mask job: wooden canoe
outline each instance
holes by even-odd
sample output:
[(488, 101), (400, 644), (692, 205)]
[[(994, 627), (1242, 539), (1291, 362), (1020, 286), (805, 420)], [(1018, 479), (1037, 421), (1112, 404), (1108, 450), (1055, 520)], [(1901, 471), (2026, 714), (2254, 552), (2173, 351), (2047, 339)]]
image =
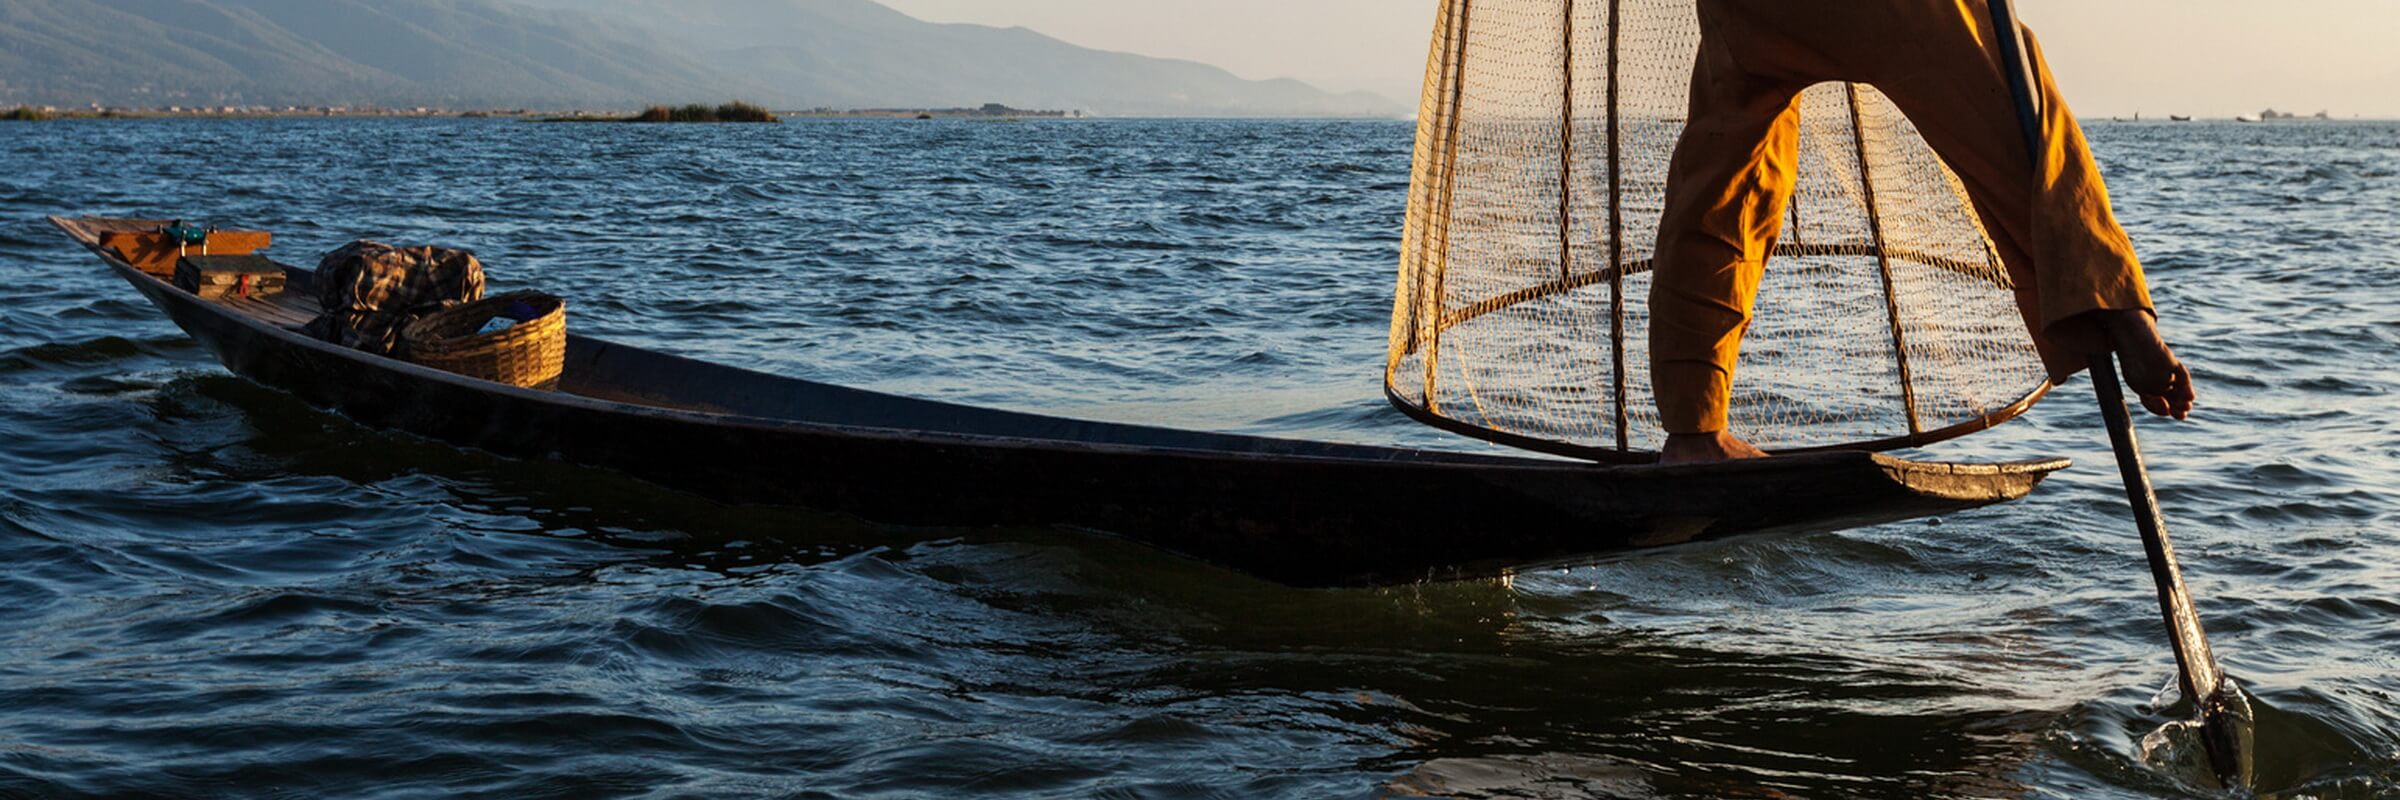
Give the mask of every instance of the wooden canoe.
[(514, 457), (551, 458), (604, 468), (730, 502), (788, 504), (912, 526), (1063, 525), (1105, 532), (1295, 586), (1356, 586), (1495, 576), (1526, 567), (1587, 563), (1649, 548), (1746, 535), (1825, 531), (1948, 513), (2018, 499), (2068, 461), (2057, 459), (2001, 464), (1921, 463), (1861, 451), (1688, 467), (1602, 466), (1556, 460), (1302, 441), (1078, 420), (915, 399), (766, 374), (573, 335), (557, 391), (521, 390), (335, 346), (297, 332), (315, 313), (313, 271), (287, 266), (287, 292), (262, 297), (203, 299), (137, 269), (100, 239), (107, 232), (156, 229), (157, 220), (51, 218), (239, 375), (362, 422)]

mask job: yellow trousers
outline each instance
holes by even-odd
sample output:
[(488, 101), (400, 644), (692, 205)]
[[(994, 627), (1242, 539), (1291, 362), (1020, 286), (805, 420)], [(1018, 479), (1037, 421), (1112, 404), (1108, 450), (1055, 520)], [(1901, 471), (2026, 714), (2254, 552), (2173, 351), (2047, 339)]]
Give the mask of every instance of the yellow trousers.
[(1672, 159), (1650, 298), (1652, 375), (1661, 421), (1671, 434), (1712, 433), (1726, 429), (1731, 382), (1758, 285), (1795, 186), (1801, 91), (1828, 80), (1871, 84), (1895, 103), (1961, 180), (2014, 281), (2020, 310), (2049, 371), (2058, 380), (2081, 369), (2083, 356), (2052, 344), (2050, 327), (2093, 309), (2152, 309), (2142, 269), (2114, 212), (2083, 133), (2058, 91), (2037, 46), (2029, 40), (2043, 104), (2046, 151), (2037, 170), (2029, 161), (1985, 0), (1699, 0), (1702, 41), (1692, 85), (1689, 122)]

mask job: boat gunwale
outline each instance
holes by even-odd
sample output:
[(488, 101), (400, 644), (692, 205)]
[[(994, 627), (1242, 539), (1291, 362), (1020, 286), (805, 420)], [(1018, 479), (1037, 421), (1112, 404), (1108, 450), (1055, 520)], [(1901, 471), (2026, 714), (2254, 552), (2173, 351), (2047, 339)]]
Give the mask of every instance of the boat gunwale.
[[(1830, 451), (1698, 465), (1617, 464), (1281, 438), (1102, 421), (981, 407), (838, 385), (706, 361), (594, 337), (568, 334), (585, 344), (625, 349), (681, 363), (739, 372), (781, 383), (835, 389), (917, 404), (1143, 433), (1204, 436), (1276, 447), (1333, 447), (1361, 454), (1356, 456), (1124, 443), (846, 424), (651, 405), (484, 381), (319, 340), (224, 304), (191, 295), (157, 276), (139, 270), (101, 244), (86, 222), (158, 222), (136, 218), (52, 216), (46, 219), (95, 254), (125, 280), (168, 293), (183, 302), (289, 345), (296, 345), (367, 367), (385, 369), (467, 391), (495, 394), (531, 403), (666, 420), (723, 429), (768, 432), (804, 432), (919, 444), (942, 444), (1024, 451), (1062, 451), (1261, 463), (1372, 466), (1382, 469), (1500, 471), (1529, 475), (1548, 474), (1645, 480), (1670, 480), (1700, 475), (1716, 477), (1866, 465), (1878, 468), (1895, 484), (1921, 495), (1946, 499), (1953, 495), (1910, 477), (2040, 478), (2072, 464), (2063, 458), (1983, 463), (1919, 462), (1867, 451)], [(276, 262), (289, 272), (312, 277), (315, 271)]]

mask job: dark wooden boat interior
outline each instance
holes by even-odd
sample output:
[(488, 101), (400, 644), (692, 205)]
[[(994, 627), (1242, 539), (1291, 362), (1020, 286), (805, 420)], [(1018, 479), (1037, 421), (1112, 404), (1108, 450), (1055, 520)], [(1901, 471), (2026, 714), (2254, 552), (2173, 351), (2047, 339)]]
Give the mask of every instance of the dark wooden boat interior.
[[(799, 421), (822, 425), (1160, 448), (1244, 452), (1265, 455), (1380, 460), (1509, 463), (1528, 459), (1212, 433), (1168, 428), (1091, 421), (963, 405), (838, 386), (721, 365), (575, 335), (570, 330), (567, 364), (556, 389), (557, 393), (603, 401), (700, 414)], [(208, 301), (228, 311), (297, 335), (320, 312), (314, 270), (284, 264), (288, 288), (280, 293)], [(109, 231), (153, 231), (170, 223), (162, 220), (75, 219), (53, 218), (55, 224), (88, 246), (96, 246), (100, 234)]]

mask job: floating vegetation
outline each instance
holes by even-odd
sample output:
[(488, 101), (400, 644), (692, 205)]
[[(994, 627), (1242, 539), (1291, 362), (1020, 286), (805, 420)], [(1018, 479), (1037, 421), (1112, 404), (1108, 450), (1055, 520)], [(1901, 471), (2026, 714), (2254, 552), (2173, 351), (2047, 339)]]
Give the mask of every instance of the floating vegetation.
[(712, 107), (700, 104), (692, 104), (679, 107), (664, 105), (652, 106), (635, 115), (627, 117), (577, 115), (547, 117), (539, 121), (546, 122), (682, 123), (776, 123), (781, 121), (777, 115), (765, 108), (754, 104), (737, 101)]
[(767, 109), (753, 104), (736, 101), (713, 107), (695, 104), (680, 107), (654, 106), (627, 120), (631, 122), (724, 123), (773, 123), (781, 120)]

